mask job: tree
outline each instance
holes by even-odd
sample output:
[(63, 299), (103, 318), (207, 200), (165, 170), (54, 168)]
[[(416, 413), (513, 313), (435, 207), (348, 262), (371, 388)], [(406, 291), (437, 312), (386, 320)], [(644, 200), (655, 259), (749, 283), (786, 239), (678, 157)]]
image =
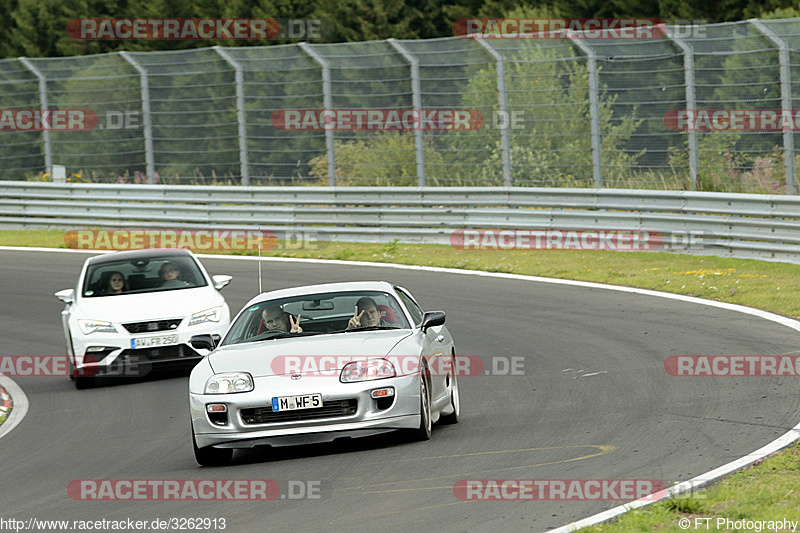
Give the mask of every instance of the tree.
[[(564, 183), (592, 185), (592, 150), (590, 124), (588, 72), (569, 43), (548, 41), (543, 44), (532, 42), (523, 49), (506, 58), (506, 83), (509, 88), (508, 105), (510, 110), (522, 110), (525, 114), (524, 128), (511, 131), (512, 163), (515, 183), (542, 186), (560, 185)], [(453, 132), (442, 139), (454, 172), (463, 177), (479, 175), (488, 184), (502, 184), (501, 145), (499, 132), (490, 137), (481, 137), (469, 132)], [(601, 87), (599, 109), (601, 118), (602, 152), (602, 165), (618, 172), (628, 170), (635, 162), (635, 156), (621, 150), (640, 123), (635, 117), (635, 108), (626, 116), (616, 116), (612, 107), (616, 99)], [(473, 78), (462, 105), (467, 108), (486, 108), (497, 109), (494, 76), (478, 75)]]

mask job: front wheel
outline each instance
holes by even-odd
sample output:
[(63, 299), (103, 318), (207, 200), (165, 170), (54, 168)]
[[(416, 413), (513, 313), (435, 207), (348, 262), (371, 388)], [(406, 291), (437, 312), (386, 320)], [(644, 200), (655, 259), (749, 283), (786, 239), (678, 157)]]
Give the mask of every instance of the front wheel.
[(232, 459), (233, 449), (220, 449), (209, 446), (210, 447), (198, 448), (193, 431), (192, 436), (192, 440), (195, 459), (198, 464), (202, 466), (224, 466), (230, 464)]
[(420, 372), (420, 427), (410, 431), (408, 435), (410, 440), (415, 441), (423, 441), (430, 440), (432, 428), (431, 416), (430, 395), (427, 379), (426, 372)]
[(441, 416), (440, 420), (442, 424), (455, 424), (459, 422), (460, 414), (460, 398), (456, 371), (455, 356), (453, 356), (453, 360), (451, 374), (449, 377), (450, 381), (450, 396), (451, 406), (453, 410), (450, 414)]

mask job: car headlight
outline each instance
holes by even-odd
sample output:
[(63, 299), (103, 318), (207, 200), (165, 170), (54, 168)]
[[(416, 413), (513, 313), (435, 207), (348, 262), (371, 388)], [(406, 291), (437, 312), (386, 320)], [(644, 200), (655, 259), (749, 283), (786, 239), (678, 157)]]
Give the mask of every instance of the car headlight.
[(109, 333), (116, 333), (116, 330), (111, 323), (107, 321), (84, 319), (79, 319), (78, 323), (82, 332), (86, 335), (96, 332)]
[(236, 373), (223, 373), (214, 375), (207, 380), (204, 393), (207, 394), (222, 394), (248, 392), (254, 390), (254, 384), (252, 376), (248, 373), (244, 372)]
[(340, 376), (341, 383), (350, 383), (364, 381), (383, 379), (396, 376), (394, 365), (389, 361), (385, 359), (374, 359), (370, 360), (349, 362), (343, 369)]
[(191, 317), (188, 325), (191, 326), (207, 322), (219, 322), (221, 317), (222, 311), (222, 306), (218, 306), (195, 313)]

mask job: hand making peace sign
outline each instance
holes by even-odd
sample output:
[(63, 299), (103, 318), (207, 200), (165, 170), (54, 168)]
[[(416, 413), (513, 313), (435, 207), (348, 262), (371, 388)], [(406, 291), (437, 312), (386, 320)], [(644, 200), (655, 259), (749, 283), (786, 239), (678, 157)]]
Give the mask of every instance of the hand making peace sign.
[(360, 327), (361, 323), (361, 319), (363, 316), (365, 311), (360, 312), (359, 314), (358, 307), (359, 306), (355, 306), (354, 316), (349, 319), (347, 329), (351, 329), (353, 328)]
[(301, 315), (299, 313), (295, 323), (294, 318), (292, 314), (288, 313), (289, 320), (290, 324), (290, 333), (297, 333), (304, 332), (300, 326), (300, 321)]

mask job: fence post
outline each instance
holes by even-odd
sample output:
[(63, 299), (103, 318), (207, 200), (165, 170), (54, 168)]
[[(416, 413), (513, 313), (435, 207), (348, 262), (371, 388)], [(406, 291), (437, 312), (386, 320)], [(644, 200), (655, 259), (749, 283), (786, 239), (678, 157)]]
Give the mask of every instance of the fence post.
[(568, 38), (582, 51), (586, 54), (588, 75), (590, 108), (591, 133), (592, 153), (594, 187), (599, 188), (603, 186), (599, 108), (599, 89), (596, 52), (588, 45), (583, 41), (578, 33), (571, 30), (567, 30)]
[(474, 39), (493, 56), (496, 62), (497, 83), (498, 97), (498, 108), (505, 119), (505, 125), (501, 129), (501, 143), (504, 186), (509, 187), (513, 186), (513, 181), (511, 168), (510, 145), (510, 117), (508, 113), (507, 96), (505, 81), (505, 64), (503, 56), (487, 41), (475, 35)]
[[(28, 58), (22, 57), (18, 60), (37, 77), (39, 88), (41, 109), (45, 111), (49, 110), (47, 91), (47, 84), (46, 77)], [(46, 172), (52, 174), (53, 170), (52, 153), (52, 149), (50, 132), (46, 127), (43, 131), (43, 137), (45, 164), (45, 168)]]
[(120, 51), (120, 56), (134, 68), (139, 73), (142, 104), (143, 122), (143, 132), (145, 147), (145, 155), (147, 180), (150, 184), (154, 183), (154, 173), (155, 175), (152, 129), (152, 119), (150, 105), (149, 79), (146, 69), (125, 51)]
[(388, 39), (387, 41), (397, 52), (401, 54), (408, 63), (410, 67), (412, 91), (412, 106), (418, 118), (418, 123), (415, 130), (416, 163), (418, 182), (418, 187), (424, 187), (426, 183), (424, 155), (424, 149), (422, 125), (422, 116), (421, 93), (419, 71), (419, 60), (394, 39)]
[[(762, 34), (779, 47), (780, 84), (781, 88), (781, 104), (784, 112), (791, 112), (792, 106), (790, 47), (788, 42), (779, 36), (761, 20), (751, 19), (750, 21)], [(785, 174), (787, 193), (791, 195), (797, 194), (795, 178), (794, 151), (794, 131), (790, 129), (784, 129), (783, 134)]]
[[(323, 106), (326, 111), (333, 109), (332, 98), (330, 68), (329, 62), (323, 57), (315, 51), (305, 41), (298, 44), (300, 49), (315, 61), (321, 67), (322, 71), (323, 99)], [(336, 186), (336, 181), (335, 153), (334, 140), (334, 130), (326, 127), (325, 132), (329, 182), (329, 186)]]
[[(683, 52), (685, 91), (685, 96), (687, 108), (695, 111), (696, 107), (694, 69), (694, 53), (692, 45), (687, 42), (664, 24), (663, 26), (667, 37), (673, 41)], [(691, 183), (691, 190), (697, 190), (698, 184), (699, 160), (698, 139), (696, 129), (688, 129), (688, 141), (689, 159)]]
[(244, 87), (243, 70), (240, 63), (235, 60), (230, 54), (219, 46), (212, 47), (223, 59), (229, 65), (234, 69), (235, 75), (237, 110), (238, 135), (239, 139), (239, 151), (241, 182), (242, 187), (250, 185), (249, 162), (247, 143), (247, 134)]

